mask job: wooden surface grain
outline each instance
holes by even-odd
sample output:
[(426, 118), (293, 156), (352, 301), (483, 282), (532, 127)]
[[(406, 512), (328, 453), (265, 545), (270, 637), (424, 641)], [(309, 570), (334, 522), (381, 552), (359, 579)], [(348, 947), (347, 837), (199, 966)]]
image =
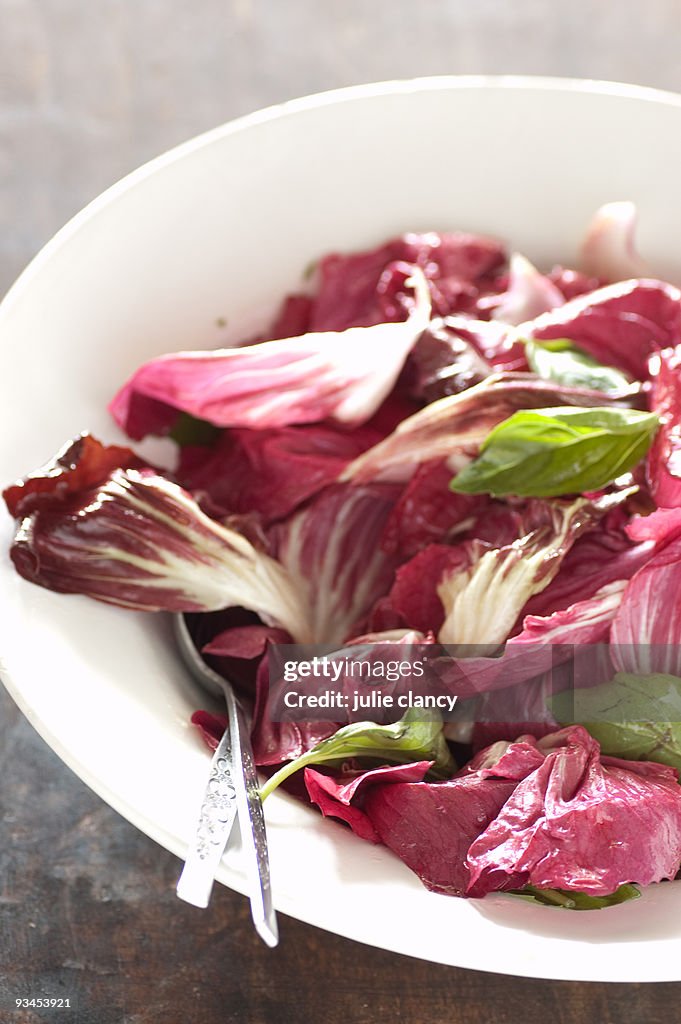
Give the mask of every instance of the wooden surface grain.
[(681, 64), (678, 53), (681, 24), (681, 4), (674, 0), (447, 0), (183, 0), (0, 0), (0, 291), (63, 222), (118, 177), (168, 147), (239, 114), (298, 95), (367, 81), (447, 73), (515, 73), (574, 76), (630, 81), (670, 89), (681, 89)]
[[(266, 949), (253, 933), (246, 899), (218, 886), (208, 912), (178, 902), (173, 891), (181, 863), (133, 828), (74, 777), (36, 736), (5, 693), (0, 689), (0, 819), (3, 831), (0, 852), (0, 1021), (27, 1024), (45, 1020), (70, 1024), (408, 1024), (636, 1024), (666, 1024), (677, 1019), (679, 985), (601, 985), (521, 979), (444, 967), (370, 948), (280, 916), (281, 944), (274, 952)], [(13, 999), (38, 995), (71, 999), (71, 1010), (15, 1013)], [(466, 938), (452, 935), (452, 943)]]
[[(678, 58), (681, 6), (677, 0), (574, 0), (561, 4), (543, 0), (217, 0), (0, 0), (0, 294), (34, 253), (67, 218), (114, 180), (163, 149), (236, 115), (301, 94), (366, 81), (440, 73), (530, 73), (624, 80), (681, 90), (681, 63)], [(677, 1019), (677, 985), (598, 985), (534, 981), (445, 968), (370, 949), (284, 918), (281, 948), (267, 952), (252, 935), (246, 900), (221, 888), (205, 914), (183, 905), (173, 896), (179, 863), (113, 812), (72, 775), (34, 733), (0, 689), (0, 1022), (31, 1023), (46, 1020), (83, 1024), (299, 1024), (457, 1023), (461, 1022), (659, 1024)], [(72, 1010), (15, 1012), (13, 999), (31, 995), (71, 998)]]

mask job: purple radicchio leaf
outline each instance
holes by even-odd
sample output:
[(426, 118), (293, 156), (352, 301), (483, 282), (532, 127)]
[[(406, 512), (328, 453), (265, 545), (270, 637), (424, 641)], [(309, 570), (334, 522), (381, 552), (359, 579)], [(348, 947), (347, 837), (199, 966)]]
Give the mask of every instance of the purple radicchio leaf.
[(636, 380), (646, 380), (648, 373), (648, 358), (656, 351), (678, 344), (681, 340), (681, 292), (671, 284), (651, 279), (633, 279), (609, 285), (587, 294), (579, 296), (559, 308), (520, 325), (517, 329), (519, 336), (540, 341), (567, 339), (600, 363), (618, 368)]
[(538, 767), (543, 759), (532, 737), (522, 737), (515, 743), (498, 743), (476, 755), (454, 778), (434, 783), (422, 781), (392, 781), (387, 785), (374, 784), (364, 795), (363, 812), (380, 841), (393, 851), (421, 880), (427, 889), (447, 895), (461, 896), (466, 893), (470, 878), (466, 857), (470, 846), (494, 819), (514, 791), (519, 780)]
[(376, 600), (388, 590), (394, 570), (396, 558), (381, 549), (380, 540), (393, 506), (394, 489), (378, 486), (358, 487), (338, 484), (325, 489), (312, 501), (272, 529), (270, 534), (276, 555), (309, 607), (311, 637), (315, 643), (339, 644), (352, 635)]
[(485, 645), (494, 649), (506, 640), (528, 600), (545, 589), (557, 574), (565, 556), (580, 535), (593, 527), (603, 515), (623, 499), (619, 493), (591, 501), (581, 497), (572, 502), (531, 502), (526, 513), (523, 531), (516, 541), (498, 548), (475, 541), (466, 542), (468, 558), (466, 565), (442, 576), (436, 591), (446, 612), (438, 634), (438, 640), (445, 645)]
[(166, 354), (143, 365), (115, 396), (109, 407), (116, 422), (134, 439), (150, 433), (167, 433), (180, 410), (219, 427), (281, 427), (330, 419), (349, 425), (362, 424), (374, 414), (393, 387), (412, 346), (430, 322), (431, 305), (426, 280), (418, 268), (406, 267), (404, 284), (413, 287), (414, 295), (407, 320), (350, 328), (344, 331), (307, 334), (301, 337), (263, 342), (240, 348)]
[(459, 470), (470, 461), (481, 444), (493, 428), (517, 411), (567, 405), (590, 407), (616, 404), (616, 398), (590, 389), (568, 387), (540, 380), (532, 374), (494, 374), (484, 381), (460, 394), (449, 396), (432, 403), (406, 419), (382, 441), (354, 460), (342, 473), (340, 479), (358, 484), (373, 481), (406, 483), (421, 463), (447, 458), (452, 472)]
[(647, 473), (651, 493), (658, 506), (667, 507), (681, 507), (681, 345), (673, 349), (667, 349), (651, 357), (650, 366), (652, 385), (650, 408), (659, 416), (660, 426), (647, 457)]
[[(405, 389), (408, 395), (418, 401), (432, 402), (446, 396), (459, 393), (481, 382), (493, 372), (493, 365), (481, 354), (484, 347), (480, 342), (490, 331), (494, 332), (494, 325), (484, 321), (474, 321), (464, 317), (447, 317), (433, 320), (412, 349), (400, 381), (400, 387)], [(501, 343), (506, 333), (501, 330), (498, 337)]]
[[(18, 514), (18, 526), (10, 556), (23, 578), (57, 592), (82, 594), (113, 604), (137, 610), (208, 611), (238, 605), (255, 611), (268, 623), (283, 627), (300, 642), (310, 639), (306, 608), (286, 570), (274, 559), (258, 549), (241, 534), (208, 518), (188, 493), (149, 468), (107, 468), (107, 475), (92, 485), (83, 464), (80, 475), (86, 482), (82, 489), (43, 491), (32, 503), (10, 494), (10, 504)], [(36, 474), (25, 485), (36, 490)]]
[(565, 301), (563, 294), (549, 278), (542, 274), (521, 253), (513, 253), (510, 262), (509, 281), (507, 291), (497, 296), (480, 300), (492, 309), (491, 318), (509, 325), (517, 325), (563, 305)]
[(588, 227), (581, 249), (580, 265), (585, 273), (608, 283), (649, 276), (649, 268), (645, 262), (638, 254), (635, 247), (635, 233), (637, 214), (635, 204), (627, 201), (620, 201), (605, 204), (598, 209)]
[(470, 879), (466, 895), (480, 897), (491, 891), (517, 889), (528, 884), (541, 888), (557, 888), (600, 896), (611, 895), (622, 883), (635, 882), (645, 885), (675, 876), (681, 857), (681, 791), (675, 769), (647, 762), (636, 762), (601, 756), (598, 743), (580, 726), (573, 726), (542, 738), (536, 745), (544, 757), (542, 764), (520, 781), (493, 821), (470, 846), (467, 857)]
[(356, 326), (366, 326), (400, 318), (399, 303), (395, 302), (395, 264), (406, 263), (420, 268), (427, 280), (434, 314), (442, 317), (454, 313), (475, 314), (479, 297), (498, 290), (497, 279), (506, 262), (505, 247), (497, 240), (461, 232), (443, 233), (406, 233), (370, 250), (346, 254), (330, 252), (318, 264), (319, 290), (312, 302), (309, 329), (316, 331), (339, 331)]
[(640, 675), (660, 673), (681, 676), (681, 602), (678, 597), (681, 586), (681, 539), (678, 509), (660, 510), (653, 514), (659, 524), (664, 517), (669, 521), (669, 532), (650, 559), (634, 574), (624, 592), (621, 603), (613, 622), (611, 636), (613, 659), (618, 671)]

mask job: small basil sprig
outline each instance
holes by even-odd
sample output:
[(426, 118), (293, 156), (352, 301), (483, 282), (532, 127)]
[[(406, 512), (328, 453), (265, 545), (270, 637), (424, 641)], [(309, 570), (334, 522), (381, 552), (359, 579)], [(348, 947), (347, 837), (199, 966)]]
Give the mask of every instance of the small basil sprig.
[(270, 778), (261, 789), (261, 796), (263, 800), (289, 776), (306, 766), (325, 764), (337, 766), (351, 759), (369, 759), (374, 763), (399, 765), (425, 760), (434, 762), (430, 770), (432, 777), (443, 779), (451, 776), (456, 767), (444, 737), (441, 716), (429, 711), (431, 720), (421, 719), (419, 710), (412, 708), (396, 723), (382, 726), (371, 722), (352, 723), (339, 729), (334, 735), (322, 741), (293, 761), (285, 765)]
[(541, 342), (528, 339), (524, 342), (527, 361), (531, 369), (542, 379), (551, 380), (566, 386), (582, 387), (607, 393), (616, 392), (627, 392), (631, 390), (631, 383), (625, 374), (613, 367), (602, 365), (567, 339), (557, 339)]
[(453, 479), (450, 486), (453, 491), (464, 493), (488, 493), (494, 496), (551, 497), (598, 490), (635, 466), (648, 451), (659, 423), (656, 414), (631, 409), (558, 407), (517, 412), (493, 429), (482, 444), (479, 456)]
[(581, 892), (558, 889), (543, 889), (529, 885), (521, 890), (510, 890), (512, 895), (521, 896), (544, 905), (555, 906), (565, 909), (581, 911), (601, 909), (619, 904), (640, 897), (640, 891), (632, 884), (626, 883), (619, 886), (615, 892), (606, 896), (594, 896)]
[(599, 743), (604, 754), (629, 759), (642, 759), (668, 765), (681, 771), (681, 678), (663, 674), (640, 676), (619, 672), (610, 682), (586, 689), (568, 690), (553, 696), (550, 701), (551, 711), (561, 725), (581, 723)]
[(180, 446), (207, 446), (213, 443), (222, 431), (205, 420), (197, 418), (187, 413), (181, 412), (178, 416), (169, 433), (169, 437)]

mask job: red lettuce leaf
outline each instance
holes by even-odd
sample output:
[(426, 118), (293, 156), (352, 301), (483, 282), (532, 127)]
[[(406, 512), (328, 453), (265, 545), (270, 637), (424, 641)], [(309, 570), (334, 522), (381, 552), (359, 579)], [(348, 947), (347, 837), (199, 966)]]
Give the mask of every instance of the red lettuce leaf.
[(365, 797), (364, 810), (380, 840), (417, 874), (427, 889), (449, 895), (464, 895), (470, 882), (466, 858), (470, 845), (495, 818), (515, 789), (518, 780), (534, 769), (541, 760), (533, 742), (520, 741), (514, 744), (498, 744), (479, 754), (453, 779), (437, 783), (415, 782), (372, 787)]
[(333, 775), (308, 767), (304, 771), (305, 787), (310, 798), (319, 808), (325, 817), (329, 816), (345, 821), (360, 838), (378, 844), (380, 840), (370, 820), (361, 807), (366, 793), (372, 786), (399, 783), (421, 782), (434, 762), (422, 761), (406, 765), (396, 765), (377, 768), (366, 771)]
[(650, 409), (657, 414), (660, 420), (660, 426), (647, 458), (648, 481), (651, 493), (656, 503), (664, 507), (681, 507), (681, 345), (673, 349), (666, 349), (650, 359), (650, 369), (653, 385), (650, 400)]
[(394, 558), (380, 548), (380, 541), (396, 495), (393, 489), (380, 486), (356, 487), (340, 484), (328, 488), (286, 520), (275, 525), (270, 533), (274, 551), (309, 608), (312, 642), (337, 645), (357, 632), (372, 606), (390, 587), (396, 562)]
[(543, 340), (567, 338), (601, 363), (619, 368), (637, 380), (645, 380), (648, 373), (648, 359), (655, 351), (676, 345), (681, 341), (681, 291), (669, 284), (654, 280), (636, 279), (608, 286), (574, 299), (558, 309), (520, 325), (517, 331), (522, 337)]
[(469, 848), (467, 862), (471, 875), (466, 895), (478, 897), (492, 891), (522, 888), (526, 883), (541, 888), (559, 888), (598, 896), (611, 894), (624, 882), (650, 883), (674, 877), (681, 861), (681, 791), (675, 770), (656, 764), (600, 757), (599, 745), (581, 726), (573, 726), (542, 739), (537, 745), (545, 757), (541, 765), (521, 780), (495, 818)]
[(440, 234), (430, 232), (422, 234), (409, 234), (396, 238), (377, 248), (347, 255), (330, 253), (319, 262), (319, 290), (314, 302), (310, 328), (315, 331), (344, 330), (350, 327), (376, 324), (399, 316), (394, 299), (394, 285), (389, 265), (398, 261), (421, 267), (429, 284), (434, 314), (443, 316), (455, 312), (474, 312), (479, 297), (497, 289), (496, 280), (506, 261), (505, 249), (497, 240), (462, 233)]
[(385, 527), (381, 544), (384, 550), (397, 555), (402, 559), (408, 559), (430, 543), (445, 542), (465, 531), (487, 511), (492, 503), (486, 495), (470, 495), (458, 494), (448, 489), (452, 474), (445, 461), (437, 461), (424, 464), (418, 468), (393, 507)]
[(202, 648), (203, 654), (218, 657), (234, 658), (246, 660), (251, 660), (262, 656), (266, 649), (268, 643), (286, 644), (292, 642), (290, 635), (283, 629), (256, 624), (231, 627), (218, 634)]
[[(427, 284), (420, 270), (406, 266), (399, 268), (399, 302), (410, 311), (405, 320), (349, 329), (343, 332), (310, 333), (301, 337), (263, 342), (240, 348), (166, 354), (143, 365), (119, 391), (108, 407), (119, 426), (134, 438), (169, 431), (179, 410), (219, 427), (267, 428), (332, 419), (352, 426), (369, 420), (393, 388), (411, 348), (430, 321), (431, 306)], [(406, 298), (404, 288), (413, 286), (414, 298)]]
[(550, 278), (542, 274), (520, 253), (513, 253), (510, 262), (508, 286), (505, 292), (480, 300), (480, 307), (491, 309), (491, 319), (510, 325), (517, 325), (563, 305), (565, 301), (564, 296)]
[(679, 598), (681, 587), (681, 536), (677, 536), (661, 547), (631, 579), (625, 591), (611, 629), (611, 641), (613, 648), (613, 659), (618, 671), (642, 675), (660, 673), (681, 676), (681, 602)]
[(58, 592), (83, 594), (106, 602), (138, 610), (206, 611), (238, 605), (259, 613), (269, 623), (281, 625), (301, 641), (309, 640), (308, 614), (284, 568), (239, 533), (208, 519), (188, 493), (150, 469), (116, 468), (112, 465), (122, 451), (124, 463), (130, 460), (126, 449), (105, 449), (95, 444), (78, 442), (69, 449), (66, 479), (51, 465), (27, 478), (26, 495), (18, 484), (11, 489), (10, 503), (20, 517), (10, 555), (18, 572), (29, 581)]
[(635, 231), (637, 216), (635, 205), (631, 202), (622, 201), (605, 204), (597, 211), (588, 228), (582, 245), (580, 264), (585, 272), (605, 282), (615, 282), (638, 278), (643, 278), (649, 276), (649, 269), (637, 252), (635, 246)]
[(149, 468), (129, 448), (104, 445), (88, 433), (83, 433), (74, 440), (67, 443), (48, 463), (3, 490), (3, 497), (12, 518), (19, 519), (41, 507), (67, 500), (72, 496), (95, 488), (109, 479), (113, 471), (120, 469), (138, 469)]
[(373, 419), (368, 423), (351, 431), (329, 424), (320, 424), (253, 430), (244, 428), (225, 431), (214, 446), (183, 448), (175, 476), (213, 518), (256, 511), (266, 524), (282, 519), (337, 478), (350, 461), (385, 436)]
[(616, 404), (616, 400), (597, 391), (562, 386), (548, 381), (542, 381), (532, 374), (494, 374), (475, 387), (432, 403), (406, 419), (382, 441), (353, 461), (341, 474), (341, 479), (361, 483), (373, 481), (406, 483), (420, 464), (446, 458), (453, 474), (469, 462), (482, 442), (493, 428), (519, 410), (569, 405), (591, 407)]

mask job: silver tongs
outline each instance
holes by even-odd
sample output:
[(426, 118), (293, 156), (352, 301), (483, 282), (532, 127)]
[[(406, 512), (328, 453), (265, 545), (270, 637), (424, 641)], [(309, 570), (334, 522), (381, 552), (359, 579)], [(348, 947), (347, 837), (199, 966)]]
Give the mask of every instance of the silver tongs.
[(174, 634), (183, 659), (196, 681), (211, 694), (224, 696), (228, 713), (228, 726), (214, 754), (196, 829), (177, 888), (177, 896), (198, 907), (207, 908), (217, 871), (235, 820), (239, 816), (253, 923), (258, 933), (268, 946), (273, 947), (278, 944), (278, 928), (272, 900), (268, 851), (265, 823), (249, 733), (243, 712), (229, 683), (205, 663), (196, 648), (182, 614), (172, 615)]

